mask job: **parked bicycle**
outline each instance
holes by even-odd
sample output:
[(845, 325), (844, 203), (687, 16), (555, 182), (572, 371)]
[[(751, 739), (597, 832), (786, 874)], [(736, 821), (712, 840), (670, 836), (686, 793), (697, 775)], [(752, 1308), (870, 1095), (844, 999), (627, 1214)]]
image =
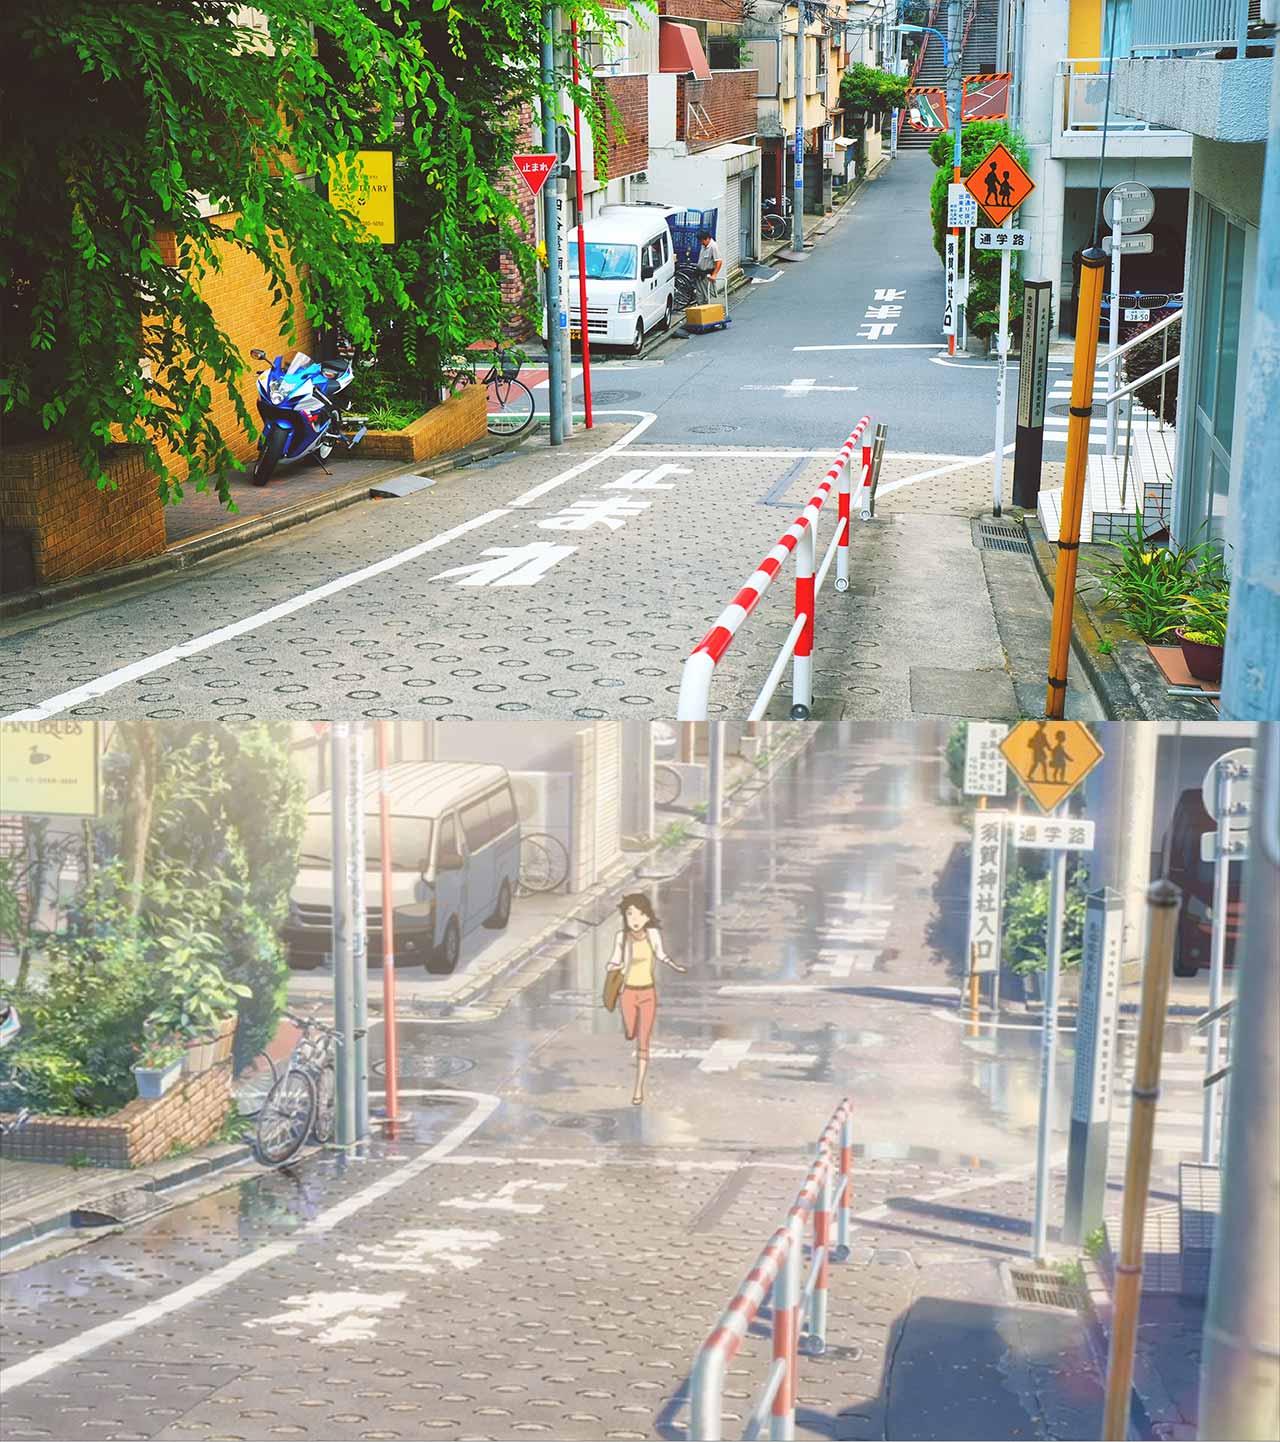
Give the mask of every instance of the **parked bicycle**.
[[(9, 1046), (17, 1037), (21, 1030), (21, 1021), (17, 1008), (6, 1003), (0, 1010), (0, 1050)], [(24, 1106), (19, 1108), (10, 1121), (0, 1123), (0, 1136), (9, 1134), (23, 1127), (31, 1117), (30, 1109)], [(4, 1089), (24, 1093), (27, 1089), (10, 1074), (3, 1081)]]
[(556, 837), (546, 834), (532, 833), (522, 835), (519, 856), (517, 888), (521, 895), (549, 893), (564, 885), (568, 878), (569, 858), (565, 846)]
[(478, 375), (473, 362), (459, 361), (450, 377), (451, 389), (456, 390), (473, 383), (483, 385), (487, 392), (487, 427), (490, 435), (517, 436), (528, 428), (534, 418), (536, 407), (532, 391), (520, 378), (520, 361), (499, 345), (492, 350), (492, 363), (483, 376)]
[(674, 299), (676, 307), (682, 311), (695, 303), (698, 289), (698, 271), (694, 262), (680, 261), (677, 265), (674, 282)]
[(791, 231), (792, 203), (785, 197), (780, 203), (772, 198), (766, 198), (762, 209), (761, 231), (762, 237), (767, 240), (776, 240), (784, 238)]
[(281, 1069), (264, 1053), (274, 1079), (257, 1113), (256, 1152), (263, 1164), (279, 1166), (293, 1158), (310, 1137), (323, 1146), (333, 1138), (336, 1109), (336, 1054), (341, 1042), (340, 1032), (317, 1019), (287, 1012), (283, 1015), (300, 1030), (300, 1038)]

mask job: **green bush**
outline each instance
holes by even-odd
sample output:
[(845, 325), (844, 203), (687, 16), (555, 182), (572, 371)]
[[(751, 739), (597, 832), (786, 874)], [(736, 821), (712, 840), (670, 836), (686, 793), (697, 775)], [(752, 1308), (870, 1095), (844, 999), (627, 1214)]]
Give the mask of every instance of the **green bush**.
[[(1180, 354), (1181, 336), (1180, 318), (1158, 335), (1137, 344), (1121, 360), (1124, 382), (1130, 383), (1161, 365), (1164, 361)], [(1136, 401), (1171, 425), (1176, 424), (1177, 414), (1177, 369), (1139, 387), (1133, 394)]]
[(897, 76), (877, 68), (857, 63), (848, 67), (841, 79), (839, 94), (840, 104), (847, 111), (856, 112), (865, 116), (886, 115), (894, 109), (905, 107), (909, 78)]
[(957, 791), (963, 792), (968, 723), (962, 721), (952, 723), (946, 742), (945, 757), (949, 779)]
[[(986, 339), (995, 334), (998, 328), (1000, 257), (997, 251), (979, 251), (971, 247), (970, 291), (967, 310), (968, 327), (971, 334)], [(975, 121), (964, 126), (961, 133), (961, 174), (967, 176), (996, 143), (1003, 142), (1023, 166), (1029, 165), (1029, 152), (1023, 138), (1003, 121)], [(938, 168), (930, 188), (930, 212), (934, 235), (934, 249), (945, 264), (947, 189), (952, 180), (954, 132), (947, 132), (936, 137), (930, 147), (930, 157)], [(1009, 314), (1011, 345), (1020, 342), (1022, 314), (1022, 291), (1016, 280), (1021, 270), (1020, 252), (1014, 252), (1012, 258)], [(980, 209), (980, 219), (985, 226), (993, 224)]]
[[(1047, 966), (1046, 943), (1050, 881), (1049, 874), (1036, 874), (1036, 862), (1026, 866), (1019, 864), (1011, 872), (1004, 899), (1002, 956), (1004, 964), (1019, 974), (1042, 972)], [(1082, 866), (1068, 871), (1062, 955), (1063, 970), (1076, 968), (1081, 960), (1086, 897), (1087, 872)]]

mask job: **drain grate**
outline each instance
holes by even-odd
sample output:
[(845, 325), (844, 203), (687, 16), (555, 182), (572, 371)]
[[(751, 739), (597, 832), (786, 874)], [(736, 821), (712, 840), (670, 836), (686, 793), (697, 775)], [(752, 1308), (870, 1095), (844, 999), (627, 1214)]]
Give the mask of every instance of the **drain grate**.
[(593, 391), (593, 403), (599, 405), (614, 405), (639, 399), (643, 393), (639, 390), (621, 389), (613, 390), (608, 389), (599, 391)]
[(691, 433), (711, 435), (732, 433), (742, 428), (738, 425), (729, 423), (711, 423), (701, 425), (689, 426)]
[(1009, 1266), (1008, 1273), (1016, 1299), (1020, 1301), (1070, 1310), (1076, 1310), (1083, 1301), (1079, 1286), (1070, 1279), (1057, 1271)]
[(1030, 555), (1030, 549), (1024, 532), (1018, 527), (1008, 523), (991, 520), (976, 520), (973, 524), (973, 543), (977, 548), (997, 550)]

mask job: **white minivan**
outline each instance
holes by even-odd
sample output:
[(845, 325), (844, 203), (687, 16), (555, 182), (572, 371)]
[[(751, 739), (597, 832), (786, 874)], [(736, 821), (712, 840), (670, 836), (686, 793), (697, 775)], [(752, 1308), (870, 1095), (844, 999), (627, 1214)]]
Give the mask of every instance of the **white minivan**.
[[(506, 928), (517, 884), (521, 836), (520, 823), (508, 773), (501, 765), (442, 762), (403, 762), (387, 768), (396, 958), (402, 963), (421, 962), (428, 971), (450, 973), (457, 967), (464, 937), (479, 926)], [(332, 818), (330, 793), (323, 793), (308, 804), (298, 877), (292, 891), (284, 935), (290, 966), (310, 969), (330, 960), (332, 928)], [(382, 772), (367, 775), (365, 794), (366, 908), (369, 961), (381, 960), (382, 908), (380, 789)]]
[[(676, 254), (667, 218), (678, 212), (666, 206), (617, 204), (604, 206), (600, 214), (585, 223), (588, 339), (594, 344), (627, 347), (638, 354), (648, 333), (670, 327), (675, 310)], [(569, 231), (570, 313), (571, 339), (580, 339), (580, 315), (578, 307), (579, 268), (577, 230)]]

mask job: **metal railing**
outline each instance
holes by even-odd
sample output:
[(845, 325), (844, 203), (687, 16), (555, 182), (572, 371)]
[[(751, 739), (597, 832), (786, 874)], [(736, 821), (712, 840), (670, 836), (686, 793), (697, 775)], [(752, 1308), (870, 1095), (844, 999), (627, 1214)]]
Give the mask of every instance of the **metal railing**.
[(1274, 45), (1274, 39), (1259, 37), (1249, 41), (1251, 0), (1132, 0), (1130, 54), (1141, 55), (1155, 52), (1173, 54), (1213, 50), (1234, 46), (1237, 58), (1244, 58), (1249, 43)]
[[(744, 1442), (760, 1437), (767, 1418), (773, 1442), (794, 1440), (799, 1352), (819, 1356), (825, 1351), (830, 1262), (848, 1260), (852, 1195), (852, 1100), (845, 1097), (832, 1116), (818, 1142), (815, 1159), (783, 1225), (775, 1231), (695, 1357), (690, 1373), (690, 1438), (718, 1442), (723, 1438), (723, 1392), (726, 1373), (766, 1298), (770, 1300), (773, 1362), (742, 1434)], [(802, 1280), (806, 1234), (812, 1225), (808, 1275)]]
[[(1181, 355), (1168, 356), (1169, 330), (1183, 317), (1180, 309), (1137, 334), (1105, 356), (1108, 368), (1108, 384), (1114, 386), (1119, 373), (1118, 360), (1132, 349), (1162, 333), (1164, 337), (1164, 358), (1160, 364), (1131, 381), (1108, 392), (1095, 400), (1094, 404), (1105, 407), (1108, 419), (1107, 438), (1107, 454), (1114, 457), (1117, 413), (1115, 408), (1119, 402), (1156, 379), (1161, 381), (1158, 417), (1159, 425), (1163, 428), (1166, 405), (1166, 378), (1179, 366)], [(1121, 490), (1121, 504), (1128, 508), (1128, 479), (1132, 442), (1133, 404), (1131, 400), (1126, 409), (1126, 430), (1123, 453), (1124, 457)]]
[(1117, 112), (1113, 107), (1107, 112), (1106, 93), (1110, 65), (1107, 58), (1077, 58), (1058, 62), (1057, 72), (1063, 91), (1061, 122), (1063, 134), (1101, 135), (1105, 117), (1108, 133), (1129, 134), (1157, 134), (1168, 137), (1184, 137), (1185, 133)]
[[(873, 516), (879, 462), (884, 450), (884, 427), (878, 427), (875, 442), (863, 439), (871, 418), (863, 415), (805, 508), (766, 556), (685, 661), (677, 704), (677, 720), (686, 721), (706, 720), (715, 671), (736, 635), (793, 552), (796, 560), (794, 622), (747, 719), (762, 720), (788, 662), (794, 658), (791, 719), (810, 719), (813, 701), (812, 677), (816, 603), (834, 556), (837, 566), (836, 591), (848, 591), (848, 555), (851, 527), (851, 483), (847, 464), (860, 443), (862, 452), (858, 512), (865, 521)], [(839, 484), (837, 525), (820, 567), (817, 563), (817, 525), (821, 509), (835, 484)]]

